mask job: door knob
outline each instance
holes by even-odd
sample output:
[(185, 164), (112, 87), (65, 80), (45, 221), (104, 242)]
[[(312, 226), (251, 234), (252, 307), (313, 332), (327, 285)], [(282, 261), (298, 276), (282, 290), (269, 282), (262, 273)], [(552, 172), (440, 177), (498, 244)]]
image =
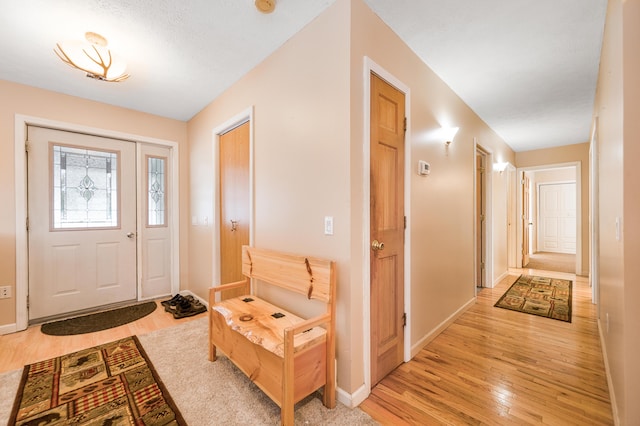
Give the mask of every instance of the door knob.
[(239, 221), (230, 220), (232, 225), (231, 226), (231, 230), (232, 232), (237, 230), (237, 228)]
[(127, 233), (126, 235), (129, 239), (133, 239), (135, 237), (135, 233), (131, 232)]
[(372, 249), (375, 251), (379, 251), (384, 250), (384, 243), (376, 240), (374, 240), (371, 245)]

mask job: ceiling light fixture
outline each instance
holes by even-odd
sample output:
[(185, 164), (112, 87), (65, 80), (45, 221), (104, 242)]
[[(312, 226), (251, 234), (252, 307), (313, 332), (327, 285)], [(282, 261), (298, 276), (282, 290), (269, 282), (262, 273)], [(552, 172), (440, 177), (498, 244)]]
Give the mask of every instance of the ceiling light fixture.
[(120, 82), (129, 78), (129, 74), (125, 74), (126, 68), (126, 63), (110, 51), (107, 47), (107, 40), (102, 36), (93, 32), (86, 32), (85, 37), (86, 41), (68, 41), (56, 44), (54, 51), (62, 61), (75, 68), (86, 72), (87, 77), (109, 82)]
[(275, 8), (275, 6), (276, 0), (255, 0), (255, 5), (258, 10), (263, 13), (272, 13)]

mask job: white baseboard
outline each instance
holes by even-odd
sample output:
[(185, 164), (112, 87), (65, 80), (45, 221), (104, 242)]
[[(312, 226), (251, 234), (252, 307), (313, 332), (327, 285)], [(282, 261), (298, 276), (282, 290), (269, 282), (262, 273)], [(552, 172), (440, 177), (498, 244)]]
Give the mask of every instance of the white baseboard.
[(597, 322), (602, 352), (608, 386), (609, 391), (612, 410), (612, 414), (615, 426), (619, 426), (621, 425), (619, 417), (618, 407), (617, 406), (615, 392), (612, 380), (607, 353), (607, 349), (603, 333), (602, 325), (600, 319), (598, 319)]
[(337, 398), (339, 402), (350, 408), (354, 408), (361, 404), (370, 394), (370, 390), (364, 384), (359, 388), (352, 394), (350, 394), (342, 389), (338, 387), (337, 390)]
[(8, 324), (0, 326), (0, 335), (2, 335), (14, 333), (18, 331), (18, 328), (16, 323), (12, 323), (14, 324)]
[(507, 270), (500, 275), (497, 279), (493, 281), (491, 288), (493, 288), (501, 281), (509, 275), (509, 271)]
[(412, 346), (411, 351), (411, 356), (412, 358), (430, 342), (436, 337), (457, 319), (461, 315), (473, 305), (476, 303), (476, 297), (474, 297), (466, 303), (444, 321), (435, 328), (416, 343)]

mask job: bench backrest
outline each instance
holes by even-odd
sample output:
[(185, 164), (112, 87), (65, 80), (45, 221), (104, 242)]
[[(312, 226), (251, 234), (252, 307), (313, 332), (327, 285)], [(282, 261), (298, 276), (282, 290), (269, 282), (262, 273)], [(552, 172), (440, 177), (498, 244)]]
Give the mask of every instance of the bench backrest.
[(282, 288), (305, 295), (307, 298), (319, 300), (329, 304), (335, 294), (335, 262), (327, 260), (284, 253), (275, 251), (246, 246), (242, 247), (242, 272), (247, 277), (263, 281)]

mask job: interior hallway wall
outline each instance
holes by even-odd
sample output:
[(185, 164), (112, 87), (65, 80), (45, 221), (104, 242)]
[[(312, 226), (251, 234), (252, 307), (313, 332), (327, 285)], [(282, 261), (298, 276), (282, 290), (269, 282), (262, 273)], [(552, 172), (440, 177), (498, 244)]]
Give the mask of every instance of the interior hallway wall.
[(600, 253), (599, 268), (600, 304), (599, 309), (601, 334), (610, 380), (610, 391), (613, 397), (614, 415), (618, 425), (635, 425), (640, 417), (640, 366), (637, 361), (640, 350), (640, 311), (636, 308), (640, 297), (640, 286), (637, 278), (640, 274), (640, 199), (637, 192), (640, 187), (640, 170), (637, 161), (640, 156), (640, 122), (638, 118), (640, 111), (640, 59), (637, 53), (640, 48), (640, 0), (609, 0), (595, 107), (594, 112), (599, 150), (599, 205)]
[[(16, 273), (15, 172), (14, 131), (16, 114), (69, 123), (149, 137), (174, 141), (179, 144), (181, 205), (185, 205), (188, 198), (188, 175), (186, 174), (188, 153), (187, 146), (187, 127), (185, 122), (165, 118), (40, 89), (15, 83), (0, 80), (0, 160), (0, 189), (4, 199), (0, 207), (0, 284), (12, 286), (12, 298), (0, 300), (0, 326), (16, 323)], [(180, 247), (181, 283), (188, 282), (188, 270), (186, 261), (188, 253), (186, 214), (182, 214), (180, 223), (181, 233)], [(86, 78), (85, 84), (97, 84)]]
[[(368, 57), (400, 81), (410, 89), (409, 136), (406, 143), (410, 153), (410, 177), (406, 184), (410, 186), (409, 234), (411, 242), (410, 274), (411, 302), (411, 344), (413, 354), (427, 343), (445, 322), (475, 296), (474, 268), (474, 181), (475, 141), (491, 153), (492, 162), (515, 162), (514, 152), (419, 58), (404, 43), (362, 0), (352, 0), (351, 85), (352, 203), (359, 203), (363, 185), (362, 174), (363, 131), (365, 127), (363, 106), (364, 86), (363, 57)], [(493, 257), (501, 262), (494, 266), (494, 274), (500, 275), (507, 270), (507, 243), (506, 180), (489, 163), (488, 172), (492, 174), (494, 230), (500, 237), (494, 239), (494, 251), (504, 255)], [(352, 258), (357, 258), (362, 246), (361, 242), (362, 216), (359, 207), (352, 215), (354, 249)], [(450, 126), (460, 127), (450, 147), (446, 147), (439, 129)], [(431, 174), (426, 178), (416, 173), (418, 160), (425, 160), (431, 164)]]

